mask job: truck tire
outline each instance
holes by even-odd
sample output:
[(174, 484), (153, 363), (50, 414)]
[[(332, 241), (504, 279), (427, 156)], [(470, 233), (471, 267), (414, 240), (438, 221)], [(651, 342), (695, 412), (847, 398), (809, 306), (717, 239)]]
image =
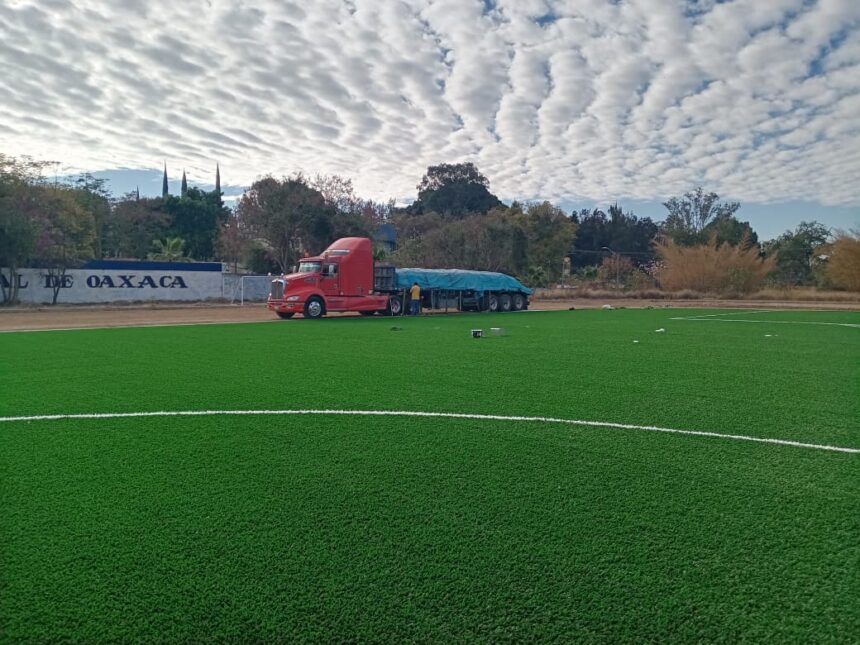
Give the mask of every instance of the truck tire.
[(306, 318), (317, 319), (323, 316), (325, 312), (324, 302), (318, 297), (314, 296), (307, 300), (304, 309), (304, 315)]
[(487, 297), (485, 309), (492, 313), (498, 312), (500, 306), (499, 297), (495, 294), (490, 293)]
[(499, 298), (499, 310), (503, 312), (510, 312), (512, 308), (512, 297), (508, 294), (501, 294)]
[(388, 307), (386, 310), (386, 314), (390, 316), (398, 316), (402, 315), (403, 311), (402, 301), (399, 296), (390, 296), (388, 303)]
[(512, 307), (514, 311), (520, 311), (524, 309), (526, 305), (526, 301), (524, 296), (520, 293), (515, 293), (512, 297)]
[(282, 319), (289, 319), (293, 317), (295, 313), (289, 312), (276, 312), (277, 316)]

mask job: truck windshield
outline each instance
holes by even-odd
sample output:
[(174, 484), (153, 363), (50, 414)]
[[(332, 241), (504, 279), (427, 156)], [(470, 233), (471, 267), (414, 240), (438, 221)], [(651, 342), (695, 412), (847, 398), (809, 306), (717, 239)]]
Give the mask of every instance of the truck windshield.
[(321, 267), (321, 262), (300, 262), (298, 270), (298, 273), (306, 273), (319, 272)]

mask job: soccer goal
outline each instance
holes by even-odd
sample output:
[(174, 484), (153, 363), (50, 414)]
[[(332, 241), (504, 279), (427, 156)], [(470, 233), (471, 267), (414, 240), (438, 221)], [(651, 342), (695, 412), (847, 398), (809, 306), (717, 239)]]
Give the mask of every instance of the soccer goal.
[(233, 276), (230, 285), (225, 284), (225, 292), (230, 293), (230, 303), (234, 305), (237, 301), (241, 306), (246, 302), (252, 302), (257, 303), (266, 301), (269, 293), (271, 282), (273, 277), (269, 275), (243, 275), (241, 276)]

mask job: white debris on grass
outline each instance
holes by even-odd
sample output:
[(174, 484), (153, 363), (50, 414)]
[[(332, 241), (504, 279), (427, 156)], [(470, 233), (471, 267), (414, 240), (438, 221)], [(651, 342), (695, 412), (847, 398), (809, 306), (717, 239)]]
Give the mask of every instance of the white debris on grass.
[(613, 310), (614, 308), (613, 306), (609, 304), (606, 304), (602, 306), (602, 309), (607, 310)]
[(656, 333), (662, 333), (666, 331), (664, 328), (660, 328), (655, 330)]

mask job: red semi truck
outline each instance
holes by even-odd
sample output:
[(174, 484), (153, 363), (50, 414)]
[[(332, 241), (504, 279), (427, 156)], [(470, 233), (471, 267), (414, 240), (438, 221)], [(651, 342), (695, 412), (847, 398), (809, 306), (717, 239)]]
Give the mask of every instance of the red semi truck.
[(392, 266), (374, 262), (371, 239), (351, 237), (336, 240), (320, 256), (302, 258), (293, 273), (273, 279), (266, 307), (285, 320), (299, 313), (308, 318), (319, 318), (329, 312), (358, 312), (364, 315), (382, 314), (401, 315), (405, 307), (407, 288), (417, 281), (422, 291), (422, 305), (438, 308), (479, 311), (514, 311), (526, 309), (531, 291), (512, 277), (499, 273), (456, 270), (396, 269)]

